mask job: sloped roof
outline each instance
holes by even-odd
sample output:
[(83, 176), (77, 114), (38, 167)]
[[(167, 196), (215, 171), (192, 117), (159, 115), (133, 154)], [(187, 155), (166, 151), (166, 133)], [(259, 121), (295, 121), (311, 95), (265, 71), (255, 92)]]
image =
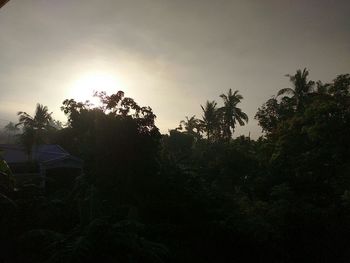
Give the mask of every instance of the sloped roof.
[(63, 167), (77, 168), (82, 169), (83, 163), (84, 162), (80, 159), (71, 155), (68, 155), (61, 157), (42, 162), (43, 166), (47, 169), (54, 168), (65, 168)]
[[(41, 163), (51, 163), (68, 159), (73, 160), (76, 162), (83, 163), (79, 158), (74, 157), (67, 152), (61, 147), (58, 145), (39, 145), (32, 148), (32, 160)], [(0, 144), (1, 155), (5, 160), (8, 164), (19, 163), (25, 163), (28, 161), (28, 157), (24, 149), (21, 145), (9, 144)]]

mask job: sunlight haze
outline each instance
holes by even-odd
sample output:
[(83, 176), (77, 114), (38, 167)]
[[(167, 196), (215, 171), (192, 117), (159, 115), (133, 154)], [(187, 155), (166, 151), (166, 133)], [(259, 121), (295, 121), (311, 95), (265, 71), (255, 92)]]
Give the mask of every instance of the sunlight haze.
[(110, 94), (122, 89), (126, 96), (133, 97), (140, 105), (151, 106), (157, 116), (157, 125), (163, 133), (175, 127), (187, 116), (202, 116), (200, 105), (209, 100), (215, 100), (221, 105), (220, 94), (226, 93), (229, 88), (240, 91), (244, 98), (240, 106), (249, 115), (249, 122), (246, 126), (237, 128), (235, 135), (251, 133), (252, 137), (257, 138), (261, 130), (254, 118), (257, 109), (280, 89), (290, 85), (284, 74), (292, 74), (299, 68), (309, 67), (313, 80), (331, 81), (338, 74), (349, 72), (350, 65), (350, 23), (348, 17), (350, 2), (345, 0), (333, 1), (252, 0), (248, 1), (216, 1), (118, 0), (60, 0), (12, 0), (0, 10), (0, 117), (2, 125), (8, 120), (17, 121), (16, 112), (21, 111), (33, 112), (37, 102), (47, 105), (55, 118), (63, 121), (67, 120), (60, 109), (63, 99), (87, 100), (94, 90), (105, 90)]

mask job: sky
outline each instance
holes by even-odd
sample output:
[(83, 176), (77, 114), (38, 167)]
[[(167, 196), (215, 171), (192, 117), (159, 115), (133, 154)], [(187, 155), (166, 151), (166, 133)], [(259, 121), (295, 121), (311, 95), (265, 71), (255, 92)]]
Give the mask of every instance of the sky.
[(163, 133), (178, 126), (179, 122), (187, 116), (202, 116), (200, 105), (204, 105), (207, 100), (215, 100), (221, 105), (220, 94), (225, 93), (231, 88), (240, 92), (244, 98), (240, 106), (249, 115), (249, 124), (236, 129), (235, 136), (251, 134), (253, 138), (259, 137), (262, 131), (254, 118), (258, 108), (281, 88), (291, 87), (286, 74), (292, 74), (299, 68), (307, 67), (313, 80), (330, 81), (340, 74), (350, 73), (350, 1), (345, 0), (152, 0), (12, 0), (0, 10), (0, 126), (5, 125), (8, 120), (17, 121), (17, 111), (26, 111), (33, 115), (36, 103), (47, 105), (55, 118), (63, 121), (67, 120), (60, 109), (63, 99), (86, 100), (94, 90), (106, 90), (109, 94), (122, 89), (128, 97), (133, 97), (141, 106), (151, 106), (157, 117), (157, 125)]

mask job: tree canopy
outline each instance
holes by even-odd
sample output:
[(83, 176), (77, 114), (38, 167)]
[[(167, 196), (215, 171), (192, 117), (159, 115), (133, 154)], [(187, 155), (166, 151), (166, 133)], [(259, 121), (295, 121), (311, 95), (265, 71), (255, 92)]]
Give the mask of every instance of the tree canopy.
[[(31, 128), (23, 130), (22, 138), (33, 138), (45, 136), (47, 142), (57, 144), (84, 161), (84, 172), (74, 176), (74, 183), (55, 190), (45, 189), (39, 190), (31, 185), (15, 192), (0, 192), (0, 247), (0, 262), (175, 262), (348, 262), (350, 255), (350, 176), (350, 74), (341, 74), (329, 83), (310, 80), (308, 70), (304, 69), (288, 76), (290, 86), (282, 89), (260, 106), (255, 116), (264, 134), (256, 140), (246, 136), (233, 136), (237, 125), (244, 125), (249, 118), (239, 106), (243, 99), (239, 92), (230, 90), (221, 96), (222, 104), (209, 100), (201, 108), (203, 112), (199, 120), (193, 115), (180, 122), (181, 126), (161, 135), (155, 124), (156, 116), (150, 107), (140, 105), (120, 91), (110, 95), (104, 92), (95, 94), (102, 102), (97, 106), (71, 99), (65, 100), (61, 108), (68, 118), (67, 125), (55, 129), (47, 128), (53, 121), (48, 109), (40, 104), (38, 118), (20, 112), (20, 126)], [(69, 173), (65, 170), (58, 170), (60, 177)], [(32, 132), (31, 136), (23, 136), (28, 132)]]

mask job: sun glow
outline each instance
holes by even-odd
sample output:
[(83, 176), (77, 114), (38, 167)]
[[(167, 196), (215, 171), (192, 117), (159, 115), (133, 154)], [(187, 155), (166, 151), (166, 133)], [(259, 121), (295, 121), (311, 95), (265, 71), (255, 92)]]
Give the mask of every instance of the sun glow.
[(124, 87), (121, 82), (117, 77), (117, 76), (110, 73), (102, 72), (91, 72), (89, 73), (83, 74), (76, 80), (72, 84), (70, 88), (70, 97), (78, 101), (84, 101), (88, 100), (94, 104), (98, 104), (98, 99), (93, 97), (93, 95), (96, 91), (100, 92), (101, 91), (106, 91), (108, 95), (115, 93), (119, 90), (123, 90), (124, 92)]

